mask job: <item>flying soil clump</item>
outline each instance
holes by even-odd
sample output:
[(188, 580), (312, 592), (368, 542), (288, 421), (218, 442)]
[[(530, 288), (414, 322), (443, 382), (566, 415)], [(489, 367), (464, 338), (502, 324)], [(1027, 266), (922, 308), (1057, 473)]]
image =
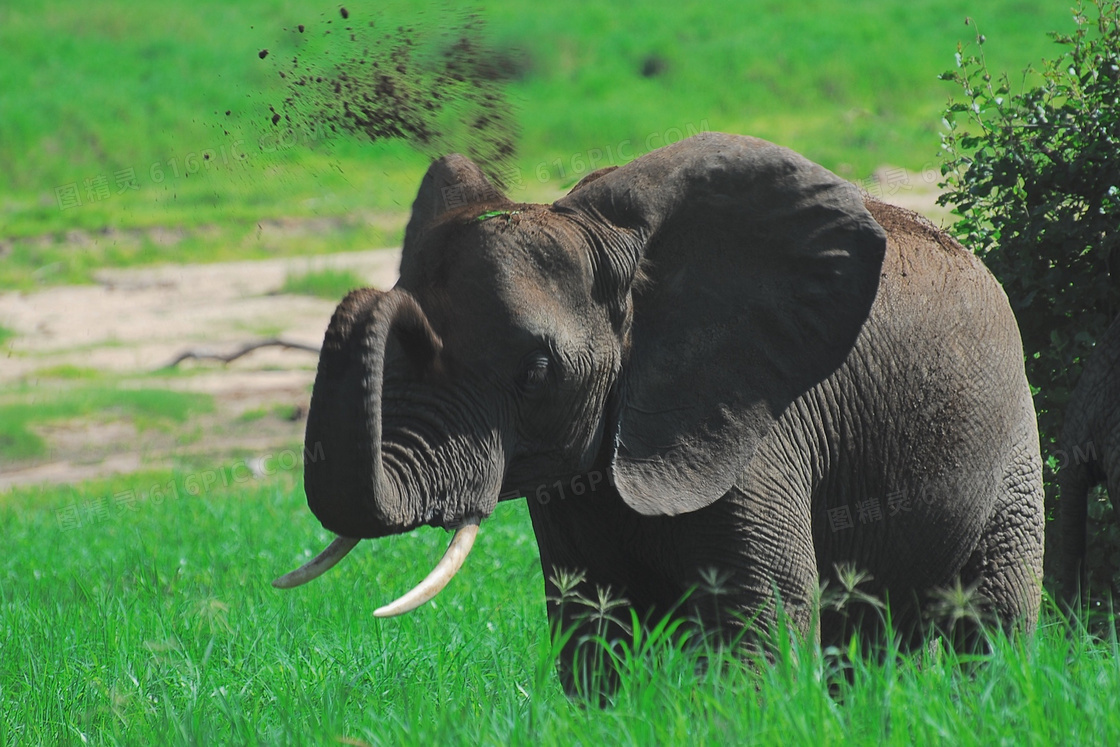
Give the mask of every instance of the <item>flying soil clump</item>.
[(331, 19), (319, 24), (321, 34), (308, 23), (293, 29), (299, 49), (287, 64), (277, 55), (270, 56), (288, 91), (281, 105), (269, 107), (270, 124), (280, 127), (282, 119), (293, 128), (317, 132), (324, 128), (336, 133), (368, 138), (372, 142), (399, 138), (432, 158), (457, 151), (471, 158), (495, 181), (507, 188), (513, 180), (512, 162), (518, 134), (512, 107), (505, 93), (505, 84), (518, 73), (510, 53), (494, 48), (484, 37), (484, 23), (475, 15), (464, 16), (456, 23), (440, 23), (438, 32), (414, 26), (399, 26), (384, 32), (374, 20), (360, 25), (352, 14), (340, 8), (341, 28)]

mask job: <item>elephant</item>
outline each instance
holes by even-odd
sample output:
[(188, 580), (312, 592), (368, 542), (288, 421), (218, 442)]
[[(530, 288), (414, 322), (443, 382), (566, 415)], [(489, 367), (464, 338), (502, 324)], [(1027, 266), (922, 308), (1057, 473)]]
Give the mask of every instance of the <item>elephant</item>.
[(759, 139), (704, 132), (586, 177), (552, 205), (513, 203), (470, 160), (455, 154), (433, 162), (423, 179), (404, 236), (399, 282), (389, 291), (355, 290), (339, 304), (326, 330), (306, 427), (306, 443), (326, 457), (305, 463), (308, 508), (338, 539), (308, 564), (273, 583), (291, 588), (335, 565), (357, 542), (429, 525), (457, 530), (443, 559), (415, 589), (375, 614), (396, 615), (429, 600), (458, 569), (480, 527), (499, 501), (526, 498), (540, 554), (550, 624), (571, 634), (559, 654), (558, 672), (569, 691), (579, 683), (584, 633), (603, 632), (564, 599), (590, 598), (607, 588), (644, 622), (679, 616), (740, 647), (786, 622), (803, 635), (831, 642), (875, 624), (822, 608), (819, 589), (846, 568), (860, 568), (866, 592), (889, 601), (893, 627), (921, 638), (942, 590), (960, 583), (995, 622), (1010, 629), (1032, 629), (1040, 606), (1044, 519), (1039, 440), (1017, 324), (1001, 287), (978, 259), (923, 218), (863, 196), (857, 187), (792, 151)]
[(1114, 503), (1120, 496), (1120, 368), (1120, 317), (1117, 317), (1098, 341), (1078, 380), (1064, 413), (1060, 442), (1063, 459), (1057, 475), (1060, 496), (1059, 509), (1059, 524), (1062, 552), (1060, 560), (1059, 580), (1062, 597), (1067, 603), (1076, 603), (1087, 588), (1084, 565), (1085, 560), (1088, 498), (1091, 488), (1103, 483)]

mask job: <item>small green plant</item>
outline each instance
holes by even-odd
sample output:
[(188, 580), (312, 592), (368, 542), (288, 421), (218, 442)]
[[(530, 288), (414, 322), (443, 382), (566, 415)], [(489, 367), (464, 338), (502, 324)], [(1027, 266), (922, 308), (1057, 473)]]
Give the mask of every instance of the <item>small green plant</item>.
[(0, 326), (0, 346), (2, 346), (10, 339), (16, 336), (15, 332), (1, 325)]
[(557, 627), (552, 630), (552, 649), (558, 656), (564, 648), (575, 648), (571, 658), (573, 671), (568, 674), (580, 696), (595, 698), (602, 704), (609, 702), (617, 687), (621, 648), (624, 644), (624, 637), (632, 634), (634, 629), (629, 622), (633, 613), (624, 620), (620, 613), (625, 611), (629, 604), (626, 599), (613, 594), (610, 588), (596, 587), (593, 599), (584, 593), (586, 572), (560, 569), (551, 580), (557, 590), (557, 596), (547, 599), (558, 606), (560, 620), (571, 620), (571, 627)]
[(859, 588), (863, 584), (872, 580), (872, 576), (866, 571), (859, 569), (852, 563), (842, 563), (834, 566), (837, 586), (832, 588), (828, 580), (823, 581), (820, 588), (820, 603), (822, 609), (834, 611), (846, 620), (857, 610), (863, 611), (867, 609), (875, 610), (876, 614), (881, 616), (886, 606), (879, 598)]
[(341, 270), (328, 268), (296, 275), (289, 274), (280, 290), (281, 293), (286, 293), (307, 295), (334, 300), (341, 300), (349, 291), (369, 285), (363, 279), (348, 269)]

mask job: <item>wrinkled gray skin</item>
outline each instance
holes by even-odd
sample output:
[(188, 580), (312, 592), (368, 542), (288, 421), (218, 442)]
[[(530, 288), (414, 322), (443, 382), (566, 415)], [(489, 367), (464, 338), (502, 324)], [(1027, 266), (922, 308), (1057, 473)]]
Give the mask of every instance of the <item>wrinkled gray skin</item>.
[[(308, 504), (327, 529), (345, 536), (379, 537), (426, 525), (448, 527), (491, 514), (500, 496), (527, 496), (549, 598), (558, 595), (553, 579), (561, 569), (586, 571), (585, 597), (608, 585), (645, 619), (668, 612), (713, 569), (725, 577), (718, 595), (693, 594), (676, 610), (734, 635), (751, 616), (764, 628), (775, 620), (774, 590), (799, 631), (814, 635), (814, 595), (838, 564), (851, 564), (872, 574), (863, 590), (889, 599), (896, 626), (918, 628), (935, 589), (973, 584), (991, 612), (1006, 625), (1034, 626), (1040, 601), (1043, 517), (1038, 439), (1017, 326), (1001, 288), (975, 257), (908, 211), (864, 200), (853, 186), (789, 150), (755, 139), (709, 132), (658, 150), (618, 169), (598, 171), (553, 205), (514, 204), (497, 194), (470, 160), (455, 155), (436, 161), (424, 178), (406, 231), (399, 283), (389, 292), (355, 291), (340, 304), (326, 334), (307, 426), (307, 445), (322, 444), (325, 457), (305, 466)], [(847, 634), (842, 618), (822, 616), (819, 633), (826, 642)], [(561, 678), (573, 685), (574, 643), (561, 654)], [(573, 610), (548, 603), (553, 624)]]
[(1120, 499), (1120, 318), (1116, 318), (1098, 342), (1078, 381), (1064, 414), (1063, 431), (1060, 441), (1065, 460), (1058, 472), (1060, 495), (1059, 511), (1062, 546), (1060, 577), (1063, 598), (1072, 602), (1077, 600), (1084, 586), (1083, 568), (1086, 546), (1087, 495), (1094, 486), (1104, 483), (1113, 501)]

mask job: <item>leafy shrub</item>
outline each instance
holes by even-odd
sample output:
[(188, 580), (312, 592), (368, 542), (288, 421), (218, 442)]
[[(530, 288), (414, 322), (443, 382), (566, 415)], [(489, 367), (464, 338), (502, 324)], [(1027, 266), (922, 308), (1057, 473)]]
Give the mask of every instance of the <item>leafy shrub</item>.
[[(1055, 471), (1060, 467), (1059, 439), (1062, 414), (1088, 356), (1120, 306), (1120, 251), (1117, 247), (1120, 208), (1120, 0), (1090, 0), (1096, 18), (1088, 18), (1084, 4), (1074, 9), (1074, 34), (1050, 33), (1061, 49), (1056, 57), (1023, 72), (1022, 93), (1012, 93), (1008, 75), (992, 76), (983, 55), (984, 37), (978, 33), (972, 55), (958, 45), (957, 68), (940, 77), (961, 87), (964, 100), (950, 101), (944, 118), (948, 131), (943, 135), (942, 204), (953, 204), (959, 219), (951, 229), (963, 243), (981, 256), (1003, 285), (1019, 322), (1025, 349), (1027, 373), (1035, 392), (1048, 494), (1053, 504)], [(1103, 527), (1095, 539), (1106, 540)]]

